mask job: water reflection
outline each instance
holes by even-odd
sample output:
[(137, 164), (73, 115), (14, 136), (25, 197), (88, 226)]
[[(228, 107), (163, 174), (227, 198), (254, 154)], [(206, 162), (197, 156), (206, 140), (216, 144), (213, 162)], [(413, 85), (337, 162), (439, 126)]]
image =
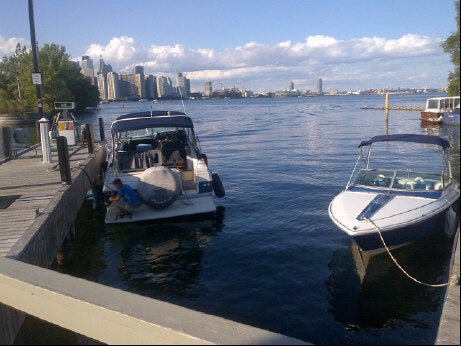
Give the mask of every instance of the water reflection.
[[(420, 285), (406, 277), (396, 266), (387, 253), (384, 253), (371, 257), (362, 252), (355, 242), (351, 241), (350, 247), (346, 249), (339, 249), (334, 252), (330, 264), (331, 274), (326, 284), (330, 294), (330, 303), (336, 321), (342, 323), (347, 329), (354, 330), (365, 328), (399, 328), (402, 322), (414, 328), (430, 329), (432, 321), (428, 321), (424, 314), (428, 312), (439, 312), (444, 296), (439, 292), (445, 288), (434, 288)], [(459, 217), (452, 210), (441, 229), (446, 232), (440, 232), (426, 239), (392, 251), (399, 264), (409, 273), (419, 280), (429, 283), (442, 283), (448, 281), (448, 271), (454, 232), (459, 221)]]
[(129, 291), (158, 298), (165, 296), (176, 296), (192, 298), (200, 294), (199, 276), (201, 272), (204, 252), (206, 248), (217, 234), (222, 231), (224, 223), (224, 208), (219, 206), (213, 218), (194, 220), (188, 220), (184, 222), (174, 222), (139, 225), (140, 224), (112, 225), (106, 227), (106, 239), (109, 248), (118, 253), (119, 258), (117, 268), (120, 278), (126, 284)]

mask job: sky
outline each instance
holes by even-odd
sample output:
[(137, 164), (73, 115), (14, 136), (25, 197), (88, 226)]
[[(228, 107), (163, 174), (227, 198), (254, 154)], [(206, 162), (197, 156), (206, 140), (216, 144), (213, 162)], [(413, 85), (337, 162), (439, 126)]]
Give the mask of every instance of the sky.
[[(353, 90), (375, 88), (432, 88), (447, 87), (448, 72), (455, 70), (448, 55), (439, 45), (456, 30), (456, 11), (455, 0), (77, 0), (34, 0), (33, 4), (36, 38), (39, 48), (50, 42), (64, 46), (71, 59), (80, 62), (82, 55), (89, 55), (97, 67), (100, 57), (118, 73), (134, 72), (134, 65), (144, 65), (145, 74), (170, 76), (174, 82), (175, 72), (181, 72), (191, 80), (192, 91), (202, 91), (205, 81), (212, 81), (214, 87), (234, 87), (250, 89), (258, 92), (288, 89), (291, 81), (298, 90), (316, 90), (317, 79), (322, 78), (324, 90)], [(30, 32), (28, 0), (0, 0), (0, 57), (12, 55), (17, 43), (30, 47)]]

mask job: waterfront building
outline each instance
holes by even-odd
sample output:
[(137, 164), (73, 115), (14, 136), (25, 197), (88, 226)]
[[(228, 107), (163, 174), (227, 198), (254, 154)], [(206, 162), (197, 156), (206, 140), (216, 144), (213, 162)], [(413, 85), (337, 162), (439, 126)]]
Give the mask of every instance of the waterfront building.
[(156, 99), (158, 98), (157, 89), (157, 80), (156, 76), (152, 75), (149, 75), (145, 77), (146, 94), (146, 98), (149, 99)]
[(138, 99), (139, 99), (139, 92), (138, 87), (139, 83), (137, 81), (138, 77), (133, 73), (123, 73), (125, 74), (120, 74), (119, 80), (120, 98), (133, 100)]
[(102, 58), (102, 55), (100, 55), (100, 57), (98, 73), (99, 74), (107, 75), (107, 73), (112, 72), (112, 69), (111, 65), (107, 64), (105, 64)]
[(101, 100), (106, 101), (108, 100), (108, 95), (107, 80), (107, 76), (108, 75), (99, 73), (97, 76), (97, 81), (99, 92), (99, 96)]
[(109, 72), (106, 77), (107, 83), (107, 99), (110, 100), (117, 100), (120, 98), (119, 87), (119, 78), (117, 73), (115, 72)]
[(146, 98), (146, 89), (145, 85), (144, 68), (143, 66), (139, 65), (135, 66), (135, 83), (137, 87), (138, 95), (139, 98), (142, 99)]
[(160, 98), (169, 97), (173, 96), (173, 91), (171, 78), (163, 76), (159, 76), (158, 78), (157, 76), (157, 89), (158, 97)]
[(209, 97), (211, 96), (213, 92), (212, 83), (213, 82), (209, 81), (205, 83), (204, 88), (204, 96)]
[(289, 90), (295, 90), (294, 84), (293, 80), (291, 83), (290, 81), (290, 85)]
[(184, 97), (188, 97), (190, 93), (190, 80), (185, 77), (181, 72), (179, 72), (176, 77), (177, 77), (178, 88), (178, 92)]
[(317, 94), (321, 95), (323, 94), (322, 85), (322, 78), (320, 78), (318, 79), (317, 88)]
[(83, 56), (82, 57), (82, 64), (81, 62), (82, 70), (82, 74), (90, 80), (92, 85), (94, 85), (95, 81), (95, 79), (93, 61), (89, 56), (85, 55)]

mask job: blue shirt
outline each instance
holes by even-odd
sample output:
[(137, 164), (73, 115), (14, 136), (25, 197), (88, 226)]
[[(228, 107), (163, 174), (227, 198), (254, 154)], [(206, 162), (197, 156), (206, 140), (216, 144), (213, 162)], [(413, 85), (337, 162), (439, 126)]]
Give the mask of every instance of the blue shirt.
[(123, 184), (118, 191), (118, 195), (122, 198), (131, 206), (135, 206), (139, 204), (139, 198), (136, 192), (128, 185)]

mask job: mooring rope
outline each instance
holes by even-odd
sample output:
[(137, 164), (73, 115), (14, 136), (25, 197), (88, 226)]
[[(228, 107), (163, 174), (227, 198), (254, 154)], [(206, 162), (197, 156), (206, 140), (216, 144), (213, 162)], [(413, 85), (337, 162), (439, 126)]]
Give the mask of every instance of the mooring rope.
[(445, 287), (455, 283), (451, 280), (446, 283), (438, 284), (431, 284), (423, 282), (417, 279), (412, 276), (407, 272), (402, 267), (391, 253), (383, 237), (380, 229), (371, 219), (365, 218), (363, 219), (365, 219), (371, 223), (377, 230), (380, 238), (387, 252), (393, 261), (400, 270), (409, 278), (413, 281), (419, 284), (430, 287)]

